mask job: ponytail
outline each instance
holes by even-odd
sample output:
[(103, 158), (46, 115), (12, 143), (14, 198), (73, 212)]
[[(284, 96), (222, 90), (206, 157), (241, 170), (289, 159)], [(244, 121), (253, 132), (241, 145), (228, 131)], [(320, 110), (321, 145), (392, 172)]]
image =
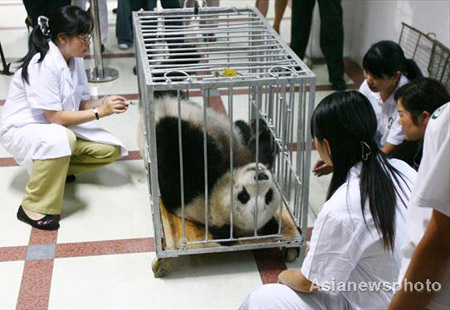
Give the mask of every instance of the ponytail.
[(63, 34), (69, 37), (74, 37), (80, 35), (86, 34), (91, 32), (93, 28), (93, 22), (90, 16), (87, 12), (76, 6), (64, 6), (59, 8), (48, 18), (44, 16), (39, 16), (37, 25), (34, 28), (28, 40), (28, 53), (18, 62), (21, 62), (20, 68), (22, 68), (22, 79), (29, 84), (28, 75), (28, 67), (35, 54), (40, 53), (40, 57), (38, 63), (42, 62), (46, 56), (49, 49), (49, 41), (56, 43), (59, 34)]
[(365, 71), (370, 73), (379, 78), (381, 78), (385, 75), (392, 78), (398, 70), (410, 80), (423, 76), (420, 69), (413, 59), (406, 59), (402, 49), (396, 42), (385, 40), (387, 41), (381, 41), (374, 44), (368, 50), (363, 59), (363, 67)]
[[(395, 238), (395, 218), (396, 210), (397, 200), (396, 195), (398, 194), (394, 185), (393, 178), (399, 185), (399, 176), (406, 185), (400, 172), (390, 164), (383, 153), (376, 148), (375, 153), (362, 163), (362, 168), (360, 178), (360, 198), (363, 217), (365, 210), (365, 202), (369, 201), (369, 210), (372, 216), (376, 228), (382, 238), (384, 248), (393, 251)], [(406, 204), (399, 194), (405, 208)], [(400, 187), (403, 193), (405, 193), (404, 187)]]
[(49, 37), (43, 34), (40, 25), (36, 25), (30, 35), (28, 41), (28, 52), (23, 58), (18, 61), (22, 63), (20, 67), (22, 70), (22, 79), (28, 83), (29, 83), (28, 76), (28, 67), (31, 61), (35, 54), (40, 53), (40, 57), (38, 63), (43, 61), (49, 49)]
[(409, 80), (411, 81), (417, 78), (422, 77), (423, 77), (423, 75), (420, 69), (416, 63), (413, 59), (405, 59), (405, 70), (403, 73), (408, 79)]
[[(395, 236), (395, 217), (397, 206), (397, 195), (402, 199), (394, 184), (398, 185), (403, 193), (407, 193), (401, 183), (407, 185), (400, 172), (392, 166), (380, 151), (375, 141), (375, 136), (377, 128), (377, 121), (375, 113), (367, 97), (356, 91), (333, 93), (322, 100), (313, 112), (311, 123), (311, 134), (321, 142), (325, 139), (329, 142), (333, 164), (333, 174), (328, 191), (327, 200), (348, 180), (348, 175), (351, 168), (360, 162), (362, 166), (360, 178), (360, 201), (362, 213), (365, 221), (365, 207), (367, 203), (376, 228), (381, 237), (385, 249), (393, 251)], [(402, 200), (405, 209), (406, 203)]]

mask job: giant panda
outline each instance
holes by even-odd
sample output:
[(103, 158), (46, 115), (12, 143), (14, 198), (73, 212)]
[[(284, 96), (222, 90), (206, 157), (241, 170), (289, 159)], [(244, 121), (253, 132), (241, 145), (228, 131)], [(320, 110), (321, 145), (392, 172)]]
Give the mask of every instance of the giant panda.
[[(207, 107), (206, 111), (207, 153), (207, 175), (209, 210), (208, 228), (214, 239), (230, 238), (230, 209), (233, 205), (233, 237), (254, 235), (254, 213), (257, 208), (257, 231), (261, 234), (273, 234), (278, 232), (278, 224), (273, 215), (281, 203), (280, 194), (275, 184), (271, 169), (276, 153), (273, 140), (265, 122), (260, 120), (259, 133), (256, 133), (256, 122), (252, 122), (251, 126), (242, 121), (237, 121), (230, 130), (229, 118)], [(205, 224), (204, 121), (203, 108), (198, 104), (185, 100), (181, 100), (181, 130), (182, 136), (185, 219), (198, 224)], [(181, 187), (180, 180), (178, 98), (165, 96), (156, 100), (154, 105), (156, 133), (158, 176), (161, 198), (168, 211), (181, 217)], [(230, 135), (233, 142), (233, 174), (230, 173)], [(255, 159), (256, 134), (259, 134), (259, 152), (258, 169)], [(231, 197), (231, 184), (234, 192)]]

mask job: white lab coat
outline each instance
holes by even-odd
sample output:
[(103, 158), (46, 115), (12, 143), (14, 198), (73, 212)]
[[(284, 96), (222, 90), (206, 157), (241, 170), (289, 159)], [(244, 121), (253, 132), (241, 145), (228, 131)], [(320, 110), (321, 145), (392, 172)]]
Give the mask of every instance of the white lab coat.
[[(399, 278), (401, 284), (413, 254), (426, 231), (434, 209), (450, 217), (450, 159), (448, 155), (450, 152), (450, 135), (449, 131), (450, 121), (450, 102), (435, 111), (430, 119), (427, 126), (424, 141), (423, 155), (418, 174), (409, 203), (406, 227), (407, 239), (402, 249), (404, 257)], [(429, 309), (450, 309), (450, 278), (448, 278), (442, 285), (441, 291), (437, 293), (427, 307)], [(450, 265), (446, 268), (450, 273)]]
[[(3, 110), (0, 131), (1, 138), (4, 146), (13, 156), (18, 163), (25, 166), (30, 173), (33, 160), (42, 160), (70, 156), (71, 152), (65, 127), (57, 124), (50, 124), (44, 114), (44, 110), (63, 110), (74, 111), (79, 110), (81, 101), (90, 99), (86, 75), (84, 69), (83, 58), (72, 58), (68, 66), (59, 49), (53, 42), (49, 42), (49, 50), (42, 62), (38, 63), (41, 54), (36, 54), (28, 66), (29, 84), (21, 79), (22, 68), (16, 72), (11, 83), (9, 93)], [(79, 125), (67, 127), (78, 137), (91, 141), (120, 146), (122, 157), (128, 154), (121, 141), (109, 132), (99, 127), (96, 121), (91, 121)]]
[(360, 162), (350, 169), (346, 182), (338, 188), (332, 196), (324, 205), (315, 221), (310, 243), (310, 249), (303, 263), (301, 270), (303, 275), (309, 280), (321, 287), (323, 291), (315, 293), (296, 293), (285, 286), (275, 285), (265, 286), (250, 293), (240, 309), (291, 309), (295, 310), (342, 309), (386, 309), (393, 295), (402, 260), (401, 247), (405, 238), (405, 225), (406, 207), (402, 202), (408, 202), (409, 190), (415, 181), (416, 171), (404, 162), (396, 159), (390, 159), (390, 164), (400, 171), (405, 182), (400, 186), (394, 182), (398, 195), (395, 222), (395, 232), (394, 248), (392, 252), (386, 251), (377, 230), (367, 201), (363, 217), (360, 199), (360, 177), (362, 165)]
[(359, 91), (368, 98), (375, 112), (377, 119), (377, 133), (375, 138), (377, 143), (380, 148), (384, 146), (386, 142), (387, 142), (393, 145), (398, 145), (402, 143), (404, 139), (404, 134), (399, 123), (399, 115), (397, 109), (397, 103), (394, 98), (394, 94), (397, 89), (410, 82), (404, 75), (402, 75), (395, 90), (387, 100), (384, 103), (379, 92), (372, 92), (369, 87), (366, 80), (360, 85)]

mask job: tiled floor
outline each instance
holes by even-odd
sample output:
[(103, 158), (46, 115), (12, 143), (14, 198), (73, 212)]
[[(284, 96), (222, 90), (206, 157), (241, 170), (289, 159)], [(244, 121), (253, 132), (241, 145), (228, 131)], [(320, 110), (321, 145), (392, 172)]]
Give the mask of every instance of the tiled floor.
[[(251, 289), (261, 284), (275, 281), (278, 274), (282, 269), (299, 267), (300, 262), (285, 264), (276, 249), (216, 254), (184, 256), (173, 260), (174, 269), (168, 277), (161, 279), (154, 278), (150, 265), (155, 255), (153, 224), (151, 214), (146, 173), (139, 155), (136, 135), (139, 117), (137, 105), (132, 105), (126, 114), (109, 117), (101, 120), (102, 125), (121, 138), (130, 151), (130, 156), (98, 171), (78, 176), (77, 182), (68, 185), (65, 194), (63, 216), (59, 232), (44, 232), (33, 229), (17, 220), (15, 214), (28, 178), (25, 169), (16, 165), (8, 153), (0, 146), (0, 236), (0, 309), (226, 309), (235, 309)], [(122, 94), (133, 100), (137, 99), (137, 79), (131, 72), (135, 62), (133, 50), (118, 51), (114, 34), (115, 16), (110, 13), (110, 23), (109, 40), (106, 46), (105, 65), (119, 70), (120, 78), (112, 83), (90, 84), (92, 93), (101, 95), (112, 94)], [(0, 39), (8, 61), (16, 60), (25, 54), (27, 33), (23, 21), (25, 13), (21, 0), (0, 0)], [(309, 226), (312, 226), (324, 199), (330, 177), (317, 178), (311, 176)], [(323, 62), (315, 62), (313, 70), (317, 76), (316, 103), (332, 91), (327, 78), (327, 69)], [(350, 60), (346, 60), (347, 81), (350, 88), (355, 88), (361, 82), (361, 70)], [(8, 90), (11, 77), (0, 75), (0, 116)], [(282, 27), (282, 37), (288, 41), (290, 30), (290, 13), (288, 8)], [(223, 6), (244, 5), (253, 5), (254, 1), (233, 1), (221, 0)], [(226, 97), (217, 97), (217, 109), (227, 110)], [(86, 67), (91, 67), (93, 63), (92, 57), (86, 57)], [(107, 1), (110, 9), (116, 6), (116, 1)], [(245, 115), (247, 111), (243, 108), (235, 112)], [(312, 164), (317, 158), (317, 153), (313, 151)], [(272, 7), (268, 19), (273, 20)]]

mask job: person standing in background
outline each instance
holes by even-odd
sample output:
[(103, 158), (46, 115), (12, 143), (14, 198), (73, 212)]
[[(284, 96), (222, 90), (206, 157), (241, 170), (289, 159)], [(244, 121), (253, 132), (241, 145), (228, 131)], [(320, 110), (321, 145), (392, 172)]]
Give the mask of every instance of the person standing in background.
[(23, 0), (23, 3), (27, 12), (28, 17), (26, 18), (25, 22), (28, 28), (34, 28), (37, 24), (37, 18), (40, 16), (44, 16), (48, 17), (57, 9), (63, 6), (70, 5), (71, 1), (69, 0)]
[[(281, 21), (283, 17), (287, 4), (288, 0), (275, 0), (275, 18), (273, 26), (274, 30), (279, 34), (280, 34), (280, 29)], [(269, 0), (256, 0), (255, 6), (261, 13), (266, 18), (268, 11)]]
[[(329, 80), (334, 90), (338, 91), (342, 91), (346, 89), (346, 84), (344, 80), (343, 44), (344, 40), (343, 17), (343, 13), (341, 4), (341, 0), (317, 0), (319, 6), (319, 10), (321, 22), (320, 39), (320, 46), (326, 60), (329, 74)], [(292, 3), (291, 43), (292, 50), (302, 59), (304, 58), (307, 46), (309, 41), (313, 12), (316, 0), (293, 0)]]
[[(134, 41), (133, 34), (132, 12), (142, 9), (146, 11), (152, 11), (156, 8), (157, 4), (157, 0), (118, 0), (117, 14), (116, 29), (116, 36), (118, 41), (118, 45), (119, 49), (126, 50), (133, 46)], [(180, 8), (180, 2), (177, 0), (162, 0), (161, 3), (162, 7), (166, 9), (176, 8)], [(173, 22), (167, 21), (167, 24), (174, 25), (180, 24), (180, 22), (176, 21)]]

